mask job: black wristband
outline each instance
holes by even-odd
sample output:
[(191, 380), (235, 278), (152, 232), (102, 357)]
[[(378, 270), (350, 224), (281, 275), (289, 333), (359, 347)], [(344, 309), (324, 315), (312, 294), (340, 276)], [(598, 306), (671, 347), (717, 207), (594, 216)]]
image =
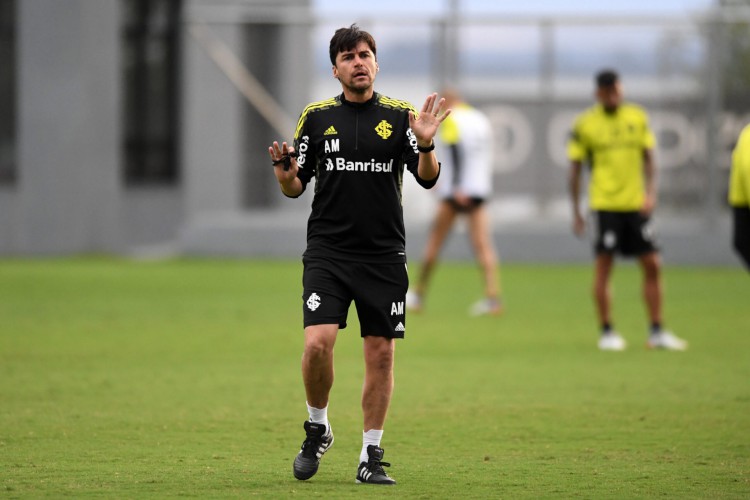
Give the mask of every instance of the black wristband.
[(433, 140), (430, 145), (431, 146), (426, 147), (422, 147), (418, 145), (417, 146), (418, 151), (422, 153), (427, 153), (432, 152), (435, 148), (435, 143)]

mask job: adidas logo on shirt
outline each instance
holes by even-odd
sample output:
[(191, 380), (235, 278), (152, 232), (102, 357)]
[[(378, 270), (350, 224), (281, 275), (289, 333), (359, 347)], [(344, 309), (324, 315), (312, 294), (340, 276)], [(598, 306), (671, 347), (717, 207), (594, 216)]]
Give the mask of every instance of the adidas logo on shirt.
[(404, 332), (405, 330), (405, 328), (402, 322), (399, 322), (395, 329), (396, 332)]
[(324, 135), (337, 135), (337, 132), (333, 125), (331, 125), (324, 133)]

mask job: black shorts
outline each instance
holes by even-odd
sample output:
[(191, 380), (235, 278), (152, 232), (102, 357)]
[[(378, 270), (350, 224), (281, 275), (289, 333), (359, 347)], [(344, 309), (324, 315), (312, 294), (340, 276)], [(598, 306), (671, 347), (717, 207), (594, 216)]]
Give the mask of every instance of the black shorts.
[(448, 197), (443, 200), (449, 204), (454, 211), (458, 213), (470, 213), (483, 204), (484, 204), (485, 200), (484, 198), (476, 197), (470, 197), (468, 205), (463, 205), (459, 204), (457, 200), (453, 197)]
[(655, 238), (655, 234), (649, 217), (644, 216), (638, 212), (625, 212), (595, 211), (593, 214), (596, 225), (594, 248), (596, 254), (605, 253), (612, 254), (617, 253), (627, 256), (637, 256), (658, 251)]
[(338, 324), (341, 329), (345, 328), (349, 307), (354, 300), (360, 324), (361, 336), (376, 336), (390, 338), (405, 338), (405, 297), (409, 282), (406, 265), (402, 263), (379, 264), (331, 260), (322, 258), (304, 257), (303, 262), (303, 310), (304, 326), (323, 324)]
[(734, 206), (733, 209), (733, 230), (732, 243), (735, 250), (743, 260), (749, 272), (750, 270), (750, 207), (745, 206), (741, 207)]

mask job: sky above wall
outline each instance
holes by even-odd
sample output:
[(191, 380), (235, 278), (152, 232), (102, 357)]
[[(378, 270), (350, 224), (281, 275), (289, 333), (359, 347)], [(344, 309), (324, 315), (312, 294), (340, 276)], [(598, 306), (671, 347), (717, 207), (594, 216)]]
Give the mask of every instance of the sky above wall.
[[(702, 40), (691, 22), (672, 23), (672, 20), (691, 18), (713, 7), (718, 0), (455, 0), (379, 0), (369, 3), (346, 0), (313, 0), (319, 19), (330, 21), (336, 28), (355, 21), (366, 29), (373, 29), (379, 44), (381, 59), (391, 71), (423, 73), (429, 70), (430, 59), (428, 45), (435, 44), (429, 33), (428, 19), (444, 16), (455, 2), (461, 15), (474, 20), (491, 18), (500, 23), (506, 16), (552, 17), (559, 16), (561, 22), (555, 30), (555, 55), (560, 70), (589, 74), (592, 69), (614, 59), (630, 73), (653, 74), (656, 67), (679, 66), (678, 74), (696, 66), (703, 59)], [(472, 73), (498, 73), (494, 66), (502, 66), (502, 72), (514, 75), (536, 74), (539, 68), (540, 34), (537, 24), (515, 25), (511, 24), (502, 25), (502, 29), (478, 25), (461, 33), (462, 68)], [(329, 69), (327, 45), (334, 27), (327, 25), (320, 28), (316, 38), (316, 66), (325, 74)], [(566, 24), (565, 19), (571, 17), (615, 19), (634, 17), (656, 18), (657, 22), (640, 25), (635, 21), (629, 24)], [(377, 23), (378, 18), (387, 20)]]
[[(563, 14), (676, 14), (689, 14), (704, 10), (714, 5), (718, 0), (538, 0), (458, 0), (459, 11), (466, 14)], [(366, 4), (350, 0), (313, 0), (316, 10), (322, 14), (350, 14), (369, 15), (405, 13), (427, 15), (435, 15), (446, 12), (451, 4), (451, 0), (380, 0)]]

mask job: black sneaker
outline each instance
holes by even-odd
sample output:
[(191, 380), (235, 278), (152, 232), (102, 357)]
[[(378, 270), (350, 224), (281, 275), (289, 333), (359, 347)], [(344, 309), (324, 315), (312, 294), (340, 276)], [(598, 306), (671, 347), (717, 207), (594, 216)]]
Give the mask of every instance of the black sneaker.
[(382, 458), (384, 453), (383, 449), (374, 445), (368, 445), (367, 449), (368, 457), (368, 461), (360, 464), (358, 470), (356, 480), (357, 483), (379, 484), (386, 485), (393, 485), (397, 482), (389, 477), (383, 469), (383, 467), (390, 467), (390, 463), (382, 462)]
[(295, 458), (293, 466), (293, 472), (296, 479), (303, 480), (307, 480), (316, 474), (322, 455), (333, 445), (334, 437), (332, 431), (323, 424), (319, 424), (308, 421), (304, 421), (304, 426), (307, 436), (302, 444), (300, 452)]

